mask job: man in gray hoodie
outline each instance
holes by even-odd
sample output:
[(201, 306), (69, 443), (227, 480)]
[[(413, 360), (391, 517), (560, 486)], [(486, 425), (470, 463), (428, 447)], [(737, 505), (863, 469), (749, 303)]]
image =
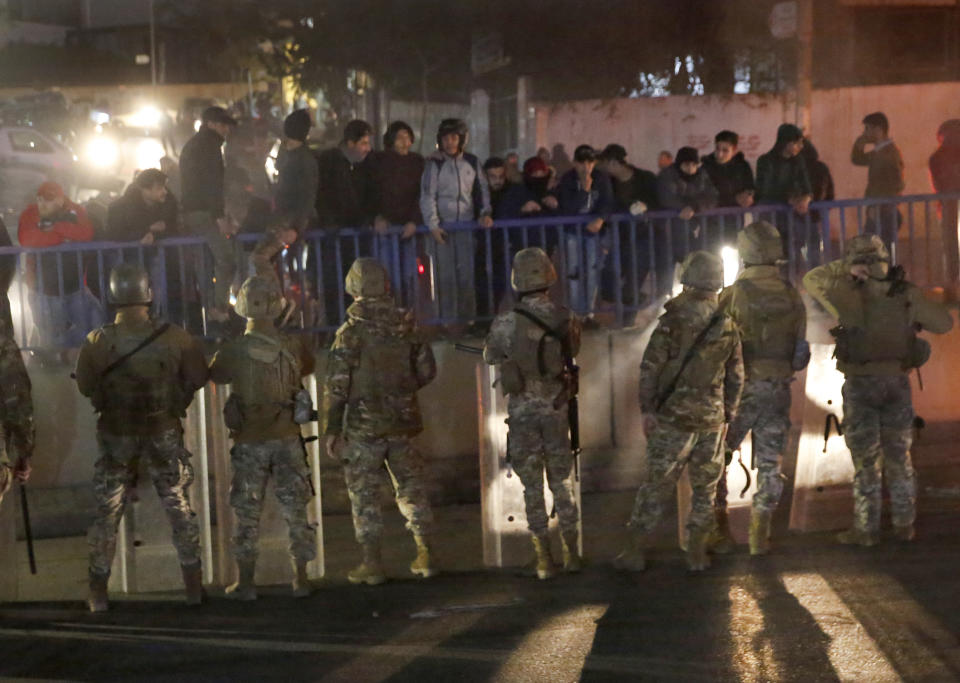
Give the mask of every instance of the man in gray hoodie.
[(437, 136), (438, 151), (427, 158), (421, 182), (420, 206), (424, 221), (433, 238), (427, 240), (427, 250), (432, 262), (437, 313), (446, 323), (454, 320), (472, 322), (476, 314), (475, 272), (474, 259), (475, 248), (474, 231), (470, 229), (445, 230), (445, 224), (477, 221), (480, 228), (490, 228), (492, 224), (489, 188), (476, 156), (463, 151), (469, 137), (466, 123), (458, 119), (445, 119), (440, 125)]

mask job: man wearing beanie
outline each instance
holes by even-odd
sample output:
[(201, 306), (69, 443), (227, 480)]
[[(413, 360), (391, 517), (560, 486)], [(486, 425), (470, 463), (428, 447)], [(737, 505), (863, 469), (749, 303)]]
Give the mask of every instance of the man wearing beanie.
[(284, 121), (283, 129), (284, 137), (277, 163), (278, 181), (276, 192), (276, 211), (287, 220), (290, 227), (301, 233), (305, 230), (316, 216), (316, 195), (319, 182), (319, 172), (316, 158), (306, 144), (311, 126), (310, 113), (305, 109), (299, 109), (288, 115)]

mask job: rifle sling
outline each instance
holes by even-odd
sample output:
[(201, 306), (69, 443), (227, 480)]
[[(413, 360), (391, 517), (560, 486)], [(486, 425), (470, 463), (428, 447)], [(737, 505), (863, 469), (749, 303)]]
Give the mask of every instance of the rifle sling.
[(680, 378), (689, 363), (695, 354), (699, 346), (716, 323), (723, 319), (723, 313), (717, 312), (710, 319), (694, 340), (688, 349), (682, 361), (679, 369), (669, 384), (661, 395), (657, 397), (655, 408), (658, 412), (675, 391)]
[(151, 344), (170, 328), (170, 323), (164, 323), (133, 349), (120, 357), (114, 361), (103, 370), (101, 374), (101, 378), (105, 377), (119, 367), (133, 356)]
[(543, 346), (548, 336), (555, 338), (560, 342), (565, 365), (567, 369), (572, 369), (573, 365), (573, 360), (569, 342), (568, 325), (568, 321), (561, 324), (565, 328), (562, 334), (558, 329), (552, 328), (545, 322), (529, 311), (517, 305), (513, 311), (524, 317), (544, 331), (544, 334), (538, 346), (538, 367), (542, 377), (547, 374), (544, 366), (543, 353)]

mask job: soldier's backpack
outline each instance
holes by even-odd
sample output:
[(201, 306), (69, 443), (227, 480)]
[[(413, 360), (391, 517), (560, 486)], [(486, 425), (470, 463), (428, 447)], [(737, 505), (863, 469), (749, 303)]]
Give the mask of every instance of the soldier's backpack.
[(230, 430), (237, 431), (252, 424), (271, 425), (285, 409), (292, 409), (296, 392), (301, 388), (299, 359), (284, 344), (282, 339), (249, 330), (238, 341), (243, 351), (244, 361), (235, 373), (231, 383), (231, 397), (224, 411), (225, 422)]
[(742, 344), (744, 360), (765, 359), (792, 361), (797, 350), (796, 332), (798, 325), (798, 315), (806, 315), (801, 303), (798, 309), (799, 295), (785, 282), (780, 290), (762, 288), (748, 279), (739, 280), (732, 286), (740, 288), (745, 296), (747, 303), (743, 314), (738, 322), (742, 332)]
[(101, 373), (100, 389), (95, 400), (95, 409), (117, 421), (147, 422), (169, 416), (182, 417), (186, 406), (183, 390), (179, 382), (179, 356), (175, 348), (159, 341), (170, 325), (164, 324), (157, 328), (146, 338), (129, 334), (116, 325), (108, 325), (102, 329), (111, 359), (110, 363)]

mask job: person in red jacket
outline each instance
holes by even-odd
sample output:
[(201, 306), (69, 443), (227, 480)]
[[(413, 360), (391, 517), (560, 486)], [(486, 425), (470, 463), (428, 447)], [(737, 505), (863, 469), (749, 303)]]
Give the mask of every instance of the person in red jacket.
[[(101, 325), (103, 321), (103, 311), (100, 303), (87, 288), (81, 261), (74, 252), (59, 250), (61, 255), (34, 253), (28, 255), (26, 279), (29, 290), (30, 307), (41, 345), (55, 347), (59, 350), (80, 346), (89, 331)], [(74, 242), (90, 242), (94, 236), (93, 226), (83, 207), (72, 202), (66, 197), (62, 187), (54, 182), (49, 181), (42, 184), (37, 192), (37, 202), (27, 206), (19, 218), (18, 239), (21, 246), (31, 248), (50, 248)]]

